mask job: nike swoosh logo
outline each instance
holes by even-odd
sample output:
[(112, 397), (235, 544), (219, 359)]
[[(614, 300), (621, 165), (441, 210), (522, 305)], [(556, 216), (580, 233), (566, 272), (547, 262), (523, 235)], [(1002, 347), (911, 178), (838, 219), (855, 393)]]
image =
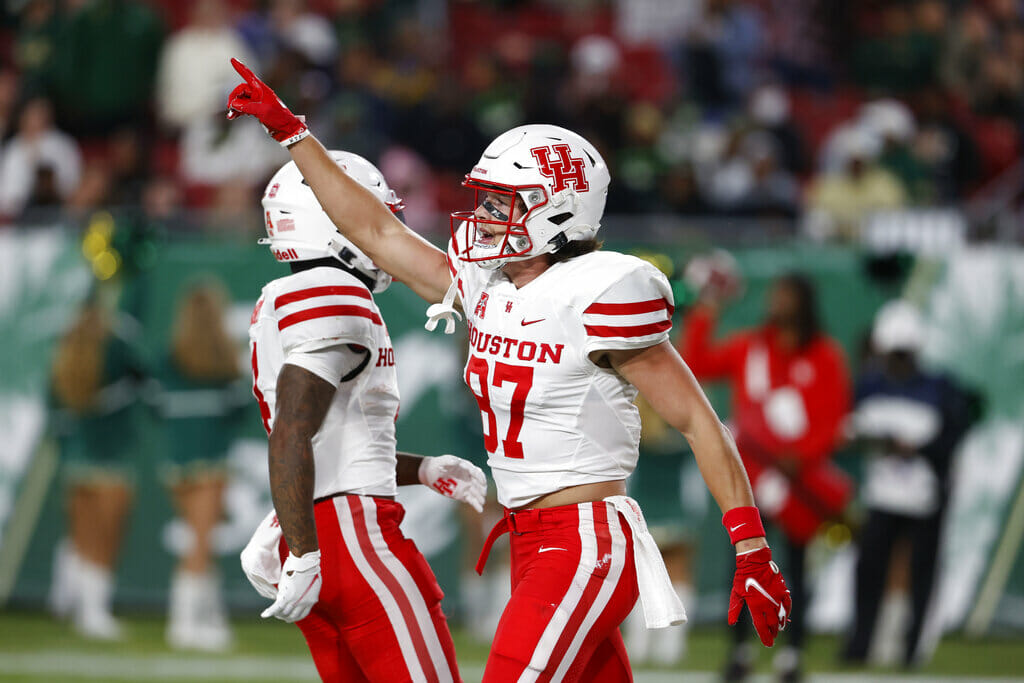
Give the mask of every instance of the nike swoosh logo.
[(786, 613), (785, 608), (777, 601), (769, 595), (756, 579), (751, 578), (747, 578), (744, 585), (746, 590), (750, 590), (752, 588), (760, 593), (774, 605), (778, 608), (778, 617), (781, 623), (785, 623)]
[(566, 549), (557, 547), (542, 547), (538, 550), (538, 554), (550, 551), (566, 551)]
[(541, 322), (546, 319), (541, 318), (543, 319), (539, 319), (528, 321), (524, 319), (521, 322), (521, 326), (525, 326)]
[(734, 532), (738, 529), (745, 525), (747, 523), (740, 523), (734, 527), (730, 527), (730, 532)]

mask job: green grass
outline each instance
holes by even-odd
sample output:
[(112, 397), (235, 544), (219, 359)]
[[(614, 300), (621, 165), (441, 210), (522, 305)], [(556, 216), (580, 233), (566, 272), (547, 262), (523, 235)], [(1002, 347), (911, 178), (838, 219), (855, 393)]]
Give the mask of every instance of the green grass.
[[(45, 681), (62, 682), (103, 680), (88, 672), (39, 675), (3, 673), (5, 657), (31, 657), (34, 652), (49, 658), (79, 655), (105, 655), (109, 660), (166, 661), (203, 663), (210, 655), (186, 655), (170, 650), (165, 644), (163, 619), (153, 616), (138, 616), (125, 618), (126, 638), (120, 643), (99, 643), (83, 640), (67, 626), (39, 613), (0, 611), (0, 681)], [(943, 641), (934, 659), (921, 673), (978, 678), (985, 676), (1024, 676), (1024, 644), (1021, 640), (991, 639), (973, 641), (951, 636)], [(284, 664), (300, 662), (308, 666), (308, 654), (300, 633), (292, 626), (276, 621), (266, 622), (255, 616), (233, 621), (236, 644), (228, 656), (236, 661), (271, 662), (279, 657)], [(704, 628), (692, 632), (689, 648), (690, 655), (682, 671), (719, 671), (725, 656), (728, 642), (725, 630)], [(806, 661), (808, 672), (837, 671), (836, 658), (839, 642), (835, 637), (820, 636), (811, 639)], [(468, 669), (481, 670), (487, 655), (487, 645), (476, 643), (461, 629), (454, 632), (460, 664)], [(759, 671), (770, 672), (771, 653), (763, 650), (759, 662)], [(204, 679), (187, 678), (190, 683)]]

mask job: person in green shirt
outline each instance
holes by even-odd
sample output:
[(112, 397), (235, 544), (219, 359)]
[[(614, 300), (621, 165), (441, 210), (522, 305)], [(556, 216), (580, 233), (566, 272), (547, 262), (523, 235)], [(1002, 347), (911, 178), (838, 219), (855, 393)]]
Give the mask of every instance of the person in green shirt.
[(134, 466), (138, 446), (133, 412), (143, 372), (135, 352), (96, 301), (87, 303), (58, 345), (52, 369), (53, 430), (58, 441), (67, 488), (67, 508), (70, 543), (58, 545), (52, 605), (58, 614), (71, 617), (75, 629), (85, 637), (108, 640), (120, 638), (121, 630), (111, 611), (116, 561), (133, 496)]
[(167, 637), (171, 647), (220, 651), (230, 644), (231, 638), (213, 560), (213, 534), (223, 514), (223, 499), (228, 480), (226, 458), (242, 408), (250, 403), (248, 393), (240, 375), (238, 351), (225, 326), (227, 297), (218, 281), (208, 280), (190, 285), (179, 299), (170, 347), (157, 371), (158, 384), (150, 399), (163, 427), (165, 449), (161, 472), (170, 490), (178, 514), (190, 530), (190, 542), (179, 559), (170, 587)]

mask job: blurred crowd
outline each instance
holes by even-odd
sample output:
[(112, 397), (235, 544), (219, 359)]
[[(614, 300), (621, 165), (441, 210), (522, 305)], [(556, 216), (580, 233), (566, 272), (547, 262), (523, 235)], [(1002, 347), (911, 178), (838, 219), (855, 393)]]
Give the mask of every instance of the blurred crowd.
[[(1024, 98), (1024, 5), (1015, 0), (574, 0), (13, 0), (0, 16), (0, 213), (8, 223), (62, 209), (75, 216), (103, 206), (133, 206), (170, 232), (204, 229), (245, 232), (259, 229), (258, 195), (266, 179), (288, 156), (251, 120), (228, 125), (223, 116), (225, 97), (238, 80), (227, 59), (237, 55), (264, 77), (329, 147), (348, 149), (375, 161), (406, 204), (409, 223), (426, 232), (444, 232), (449, 211), (467, 202), (458, 184), (492, 136), (522, 122), (551, 122), (572, 128), (595, 142), (612, 168), (608, 212), (785, 218), (821, 239), (850, 238), (868, 212), (906, 207), (943, 207), (964, 201), (1015, 163), (1019, 151)], [(203, 208), (205, 226), (189, 216)]]

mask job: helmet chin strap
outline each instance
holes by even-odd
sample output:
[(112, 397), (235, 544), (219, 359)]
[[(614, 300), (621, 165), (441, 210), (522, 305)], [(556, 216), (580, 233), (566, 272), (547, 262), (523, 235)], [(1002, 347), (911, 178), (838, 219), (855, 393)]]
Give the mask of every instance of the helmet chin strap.
[(382, 292), (391, 284), (390, 276), (381, 277), (381, 272), (367, 272), (357, 265), (356, 256), (348, 247), (333, 239), (329, 243), (328, 248), (329, 254), (363, 281), (372, 292)]

